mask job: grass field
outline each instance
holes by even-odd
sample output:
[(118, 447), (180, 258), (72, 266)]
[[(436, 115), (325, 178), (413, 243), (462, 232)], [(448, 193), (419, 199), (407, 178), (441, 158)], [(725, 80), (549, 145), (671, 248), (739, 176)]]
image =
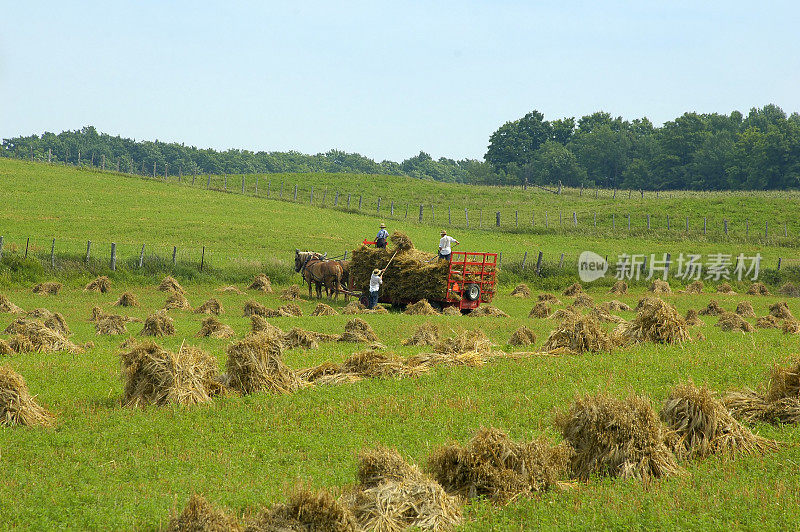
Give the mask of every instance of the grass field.
[[(497, 426), (519, 440), (543, 434), (555, 443), (562, 440), (552, 421), (577, 395), (601, 390), (622, 398), (632, 391), (648, 395), (657, 409), (673, 386), (690, 378), (719, 392), (763, 383), (772, 365), (798, 352), (800, 335), (785, 335), (778, 329), (759, 329), (749, 334), (722, 332), (708, 316), (698, 328), (707, 338), (676, 346), (645, 344), (601, 354), (499, 358), (480, 368), (440, 368), (414, 379), (367, 379), (350, 385), (309, 387), (290, 395), (259, 394), (219, 398), (204, 407), (123, 408), (118, 346), (125, 337), (97, 336), (89, 319), (93, 305), (108, 309), (122, 291), (133, 290), (143, 306), (115, 311), (141, 318), (162, 306), (166, 295), (155, 288), (155, 276), (113, 276), (109, 295), (82, 291), (90, 273), (43, 272), (66, 283), (59, 296), (35, 296), (25, 272), (6, 269), (0, 277), (0, 292), (26, 310), (43, 307), (63, 313), (77, 343), (95, 342), (85, 353), (25, 353), (0, 359), (24, 376), (37, 400), (57, 415), (54, 428), (0, 428), (0, 529), (160, 529), (195, 491), (242, 517), (285, 498), (286, 491), (299, 479), (318, 487), (341, 487), (354, 481), (357, 452), (382, 443), (422, 466), (434, 447), (453, 441), (465, 442), (482, 426)], [(137, 258), (143, 243), (165, 257), (176, 244), (186, 260), (195, 260), (204, 244), (213, 265), (287, 268), (296, 247), (340, 252), (373, 235), (380, 218), (110, 175), (0, 159), (1, 234), (5, 235), (5, 255), (18, 256), (28, 235), (49, 260), (49, 242), (55, 237), (60, 254), (80, 256), (89, 238), (97, 255), (107, 256), (111, 240), (118, 243), (122, 259)], [(751, 429), (786, 443), (776, 452), (761, 456), (708, 459), (683, 463), (689, 474), (649, 483), (597, 478), (502, 507), (480, 500), (466, 506), (464, 530), (575, 529), (793, 529), (800, 515), (800, 429), (794, 425), (775, 426), (757, 423)], [(693, 238), (666, 240), (646, 234), (626, 239), (585, 234), (548, 234), (461, 230), (455, 234), (467, 249), (503, 252), (510, 257), (542, 248), (548, 258), (592, 248), (600, 253), (643, 252), (761, 252), (768, 263), (793, 253), (777, 241), (717, 242)], [(507, 283), (494, 302), (509, 318), (385, 315), (364, 315), (389, 351), (405, 356), (428, 350), (400, 345), (422, 321), (435, 321), (445, 332), (481, 328), (501, 350), (514, 351), (506, 343), (512, 332), (524, 323), (539, 336), (532, 349), (540, 347), (557, 321), (527, 318), (534, 300), (509, 297)], [(180, 278), (194, 307), (213, 296), (227, 309), (220, 319), (233, 327), (239, 340), (250, 328), (241, 306), (252, 297), (272, 308), (282, 303), (275, 295), (218, 293), (222, 281), (203, 276), (196, 281)], [(750, 300), (761, 317), (775, 301), (786, 300), (794, 316), (800, 316), (799, 300), (785, 297), (678, 293), (664, 297), (681, 311), (702, 308), (713, 298), (730, 311), (742, 300)], [(158, 342), (172, 351), (184, 343), (205, 348), (224, 366), (228, 341), (194, 337), (202, 317), (186, 311), (171, 311), (178, 333)], [(343, 359), (364, 347), (346, 343), (322, 343), (318, 350), (293, 349), (285, 353), (286, 364), (295, 369)], [(294, 326), (327, 333), (341, 333), (348, 316), (310, 317), (315, 301), (301, 301), (304, 317), (270, 319), (285, 331)], [(420, 247), (434, 248), (438, 235), (432, 225), (392, 222), (389, 228), (405, 230)], [(764, 195), (752, 200), (762, 220), (792, 207)], [(597, 303), (614, 297), (634, 306), (644, 290), (639, 287), (626, 296), (610, 296), (606, 286), (588, 286)], [(0, 331), (13, 320), (10, 314), (0, 314)], [(135, 335), (142, 325), (133, 323), (127, 329)], [(386, 187), (405, 191), (394, 181)], [(618, 312), (629, 320), (634, 312)]]

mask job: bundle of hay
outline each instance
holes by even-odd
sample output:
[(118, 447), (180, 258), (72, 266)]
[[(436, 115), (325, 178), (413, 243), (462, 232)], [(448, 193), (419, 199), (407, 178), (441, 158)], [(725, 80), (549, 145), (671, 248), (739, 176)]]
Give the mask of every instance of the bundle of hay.
[(594, 306), (594, 301), (592, 297), (584, 293), (579, 293), (576, 297), (571, 306), (578, 307), (585, 307), (590, 308)]
[(434, 346), (440, 339), (440, 333), (438, 328), (435, 323), (429, 322), (425, 322), (417, 328), (412, 336), (402, 341), (402, 345), (411, 346)]
[(790, 282), (786, 282), (779, 288), (778, 292), (779, 294), (791, 297), (800, 297), (800, 285)]
[(549, 316), (550, 319), (557, 320), (561, 321), (562, 320), (573, 317), (580, 316), (581, 314), (580, 310), (576, 307), (568, 306), (563, 309), (559, 309)]
[(366, 378), (395, 377), (403, 377), (413, 375), (413, 369), (404, 364), (402, 360), (395, 355), (384, 353), (370, 349), (355, 353), (346, 359), (341, 366), (341, 372), (355, 375)]
[(724, 399), (724, 404), (737, 419), (748, 422), (759, 421), (764, 421), (772, 423), (800, 423), (800, 358), (796, 358), (785, 365), (776, 365), (772, 368), (766, 392), (761, 393), (748, 389), (741, 391), (730, 392)]
[(489, 305), (482, 305), (468, 314), (471, 317), (502, 317), (506, 318), (510, 316), (503, 311), (493, 306)]
[(400, 231), (394, 231), (389, 239), (396, 249), (400, 251), (409, 251), (414, 249), (414, 245), (412, 241), (408, 235)]
[(294, 301), (300, 299), (300, 287), (295, 284), (281, 291), (280, 299), (283, 300)]
[(439, 315), (440, 313), (433, 308), (430, 304), (427, 299), (423, 299), (407, 306), (403, 314), (410, 315)]
[(620, 295), (626, 295), (628, 292), (628, 285), (625, 281), (619, 280), (614, 283), (609, 292), (610, 293)]
[(362, 529), (384, 532), (404, 530), (408, 528), (415, 528), (429, 530), (451, 530), (462, 521), (461, 508), (458, 499), (448, 495), (438, 483), (421, 473), (417, 467), (406, 463), (396, 450), (377, 449), (370, 452), (362, 453), (359, 458), (358, 475), (360, 480), (359, 489), (351, 497), (350, 503), (355, 517)]
[(442, 315), (449, 316), (460, 316), (462, 315), (461, 311), (459, 307), (454, 305), (450, 305), (452, 306), (446, 306), (442, 311)]
[(110, 279), (106, 276), (100, 276), (90, 282), (85, 286), (84, 291), (93, 291), (97, 292), (106, 293), (110, 291), (111, 284)]
[(647, 303), (651, 303), (656, 300), (660, 299), (655, 296), (651, 295), (646, 295), (644, 296), (638, 300), (637, 305), (634, 310), (637, 312), (641, 310)]
[(139, 303), (135, 295), (130, 292), (123, 292), (118, 299), (114, 304), (114, 306), (131, 307), (138, 307)]
[(125, 316), (108, 314), (110, 315), (102, 315), (95, 323), (96, 335), (112, 335), (127, 334), (126, 324), (134, 320)]
[(624, 343), (636, 343), (646, 341), (669, 344), (681, 343), (690, 339), (685, 319), (678, 313), (675, 307), (658, 298), (649, 298), (644, 301), (634, 320), (619, 325), (615, 332)]
[(742, 301), (737, 304), (735, 313), (743, 317), (756, 317), (751, 301)]
[(671, 287), (665, 280), (655, 279), (651, 285), (648, 291), (658, 294), (667, 294), (672, 293)]
[(736, 421), (724, 406), (707, 387), (697, 387), (690, 381), (673, 388), (665, 401), (659, 414), (662, 421), (677, 434), (675, 449), (676, 455), (691, 458), (704, 458), (714, 454), (754, 454), (776, 449), (778, 445), (774, 441), (755, 435)]
[(92, 314), (89, 320), (90, 322), (94, 322), (95, 323), (106, 315), (105, 310), (104, 312), (102, 308), (96, 306), (92, 308)]
[(267, 333), (271, 336), (283, 336), (283, 331), (270, 323), (263, 317), (258, 315), (251, 315), (251, 329), (252, 333)]
[[(341, 365), (330, 362), (323, 362), (322, 364), (298, 371), (298, 376), (302, 379), (308, 382), (318, 383), (317, 381), (327, 377), (339, 377), (345, 375)], [(361, 378), (353, 375), (357, 380), (361, 380)]]
[(624, 319), (618, 316), (614, 315), (607, 311), (604, 307), (600, 306), (601, 307), (596, 306), (591, 309), (590, 314), (597, 318), (600, 322), (611, 323), (621, 323), (625, 321)]
[(215, 298), (211, 298), (208, 300), (196, 309), (195, 308), (195, 313), (200, 314), (209, 314), (218, 315), (225, 311), (224, 310), (220, 302)]
[(610, 352), (613, 346), (612, 338), (603, 330), (595, 317), (590, 315), (585, 316), (573, 314), (567, 316), (556, 329), (552, 331), (542, 347), (543, 351), (554, 353), (563, 353), (580, 354), (586, 352)]
[(235, 517), (229, 515), (222, 510), (216, 508), (200, 495), (193, 493), (182, 513), (171, 518), (167, 528), (167, 532), (240, 532), (242, 529)]
[(50, 329), (59, 333), (65, 337), (71, 336), (71, 332), (62, 314), (42, 308), (37, 308), (27, 313), (27, 317), (40, 320)]
[(624, 400), (602, 394), (579, 397), (567, 411), (559, 414), (556, 419), (556, 424), (565, 439), (576, 450), (570, 462), (573, 475), (585, 481), (594, 474), (625, 478), (634, 478), (647, 481), (682, 472), (674, 454), (664, 442), (668, 435), (647, 398), (633, 395)]
[(685, 319), (687, 326), (698, 326), (703, 324), (703, 321), (699, 318), (698, 311), (690, 308), (687, 312)]
[(158, 291), (171, 292), (176, 292), (184, 295), (185, 292), (182, 286), (171, 276), (166, 276), (161, 282), (158, 287)]
[(752, 325), (739, 315), (735, 313), (727, 312), (723, 312), (715, 326), (720, 327), (722, 331), (730, 332), (731, 331), (752, 332), (756, 329)]
[(719, 304), (716, 299), (711, 299), (708, 304), (705, 308), (700, 310), (699, 313), (701, 315), (709, 315), (716, 316), (724, 314), (726, 311)]
[(164, 305), (163, 310), (167, 311), (170, 310), (192, 310), (189, 302), (185, 296), (180, 292), (173, 292), (168, 295)]
[(546, 301), (548, 302), (556, 305), (561, 304), (561, 302), (555, 295), (547, 293), (542, 293), (537, 296), (537, 300), (540, 301)]
[(794, 319), (794, 318), (788, 307), (787, 303), (784, 301), (780, 301), (782, 302), (777, 302), (769, 307), (769, 314), (777, 318), (782, 319)]
[(560, 478), (564, 477), (571, 459), (572, 451), (568, 445), (552, 446), (544, 437), (528, 442), (516, 442), (510, 439), (507, 434), (495, 428), (481, 428), (466, 446), (452, 444), (437, 449), (429, 456), (428, 467), (434, 478), (449, 494), (469, 498), (485, 496), (497, 502), (505, 502), (520, 496), (529, 496), (534, 493), (546, 491), (556, 485)]
[(685, 288), (684, 293), (689, 294), (697, 294), (702, 293), (704, 286), (703, 282), (699, 280), (696, 280), (691, 283)]
[(329, 305), (319, 302), (312, 312), (311, 316), (326, 316), (337, 315), (339, 314), (334, 308)]
[(759, 282), (755, 282), (748, 288), (747, 294), (752, 295), (756, 295), (767, 296), (771, 295), (768, 289), (763, 283)]
[(525, 326), (523, 325), (515, 331), (512, 334), (508, 342), (509, 345), (520, 346), (528, 346), (535, 343), (536, 339), (536, 336), (534, 332)]
[(0, 293), (0, 312), (6, 313), (17, 314), (22, 313), (25, 311), (14, 304), (4, 295)]
[(282, 337), (284, 347), (291, 349), (298, 347), (308, 349), (318, 349), (320, 341), (334, 341), (338, 339), (338, 336), (321, 333), (313, 331), (308, 331), (300, 328), (294, 327)]
[(443, 366), (480, 367), (492, 356), (492, 352), (466, 351), (459, 353), (422, 353), (410, 356), (406, 360), (406, 365), (411, 368), (416, 373), (422, 373), (436, 366)]
[(0, 339), (0, 356), (7, 356), (12, 355), (16, 352), (7, 341), (3, 339)]
[(269, 277), (262, 273), (255, 276), (253, 282), (247, 287), (251, 290), (256, 290), (260, 291), (264, 293), (273, 293), (271, 282)]
[(340, 337), (339, 341), (345, 342), (364, 343), (378, 342), (380, 340), (369, 324), (360, 318), (354, 318), (347, 322), (345, 326), (344, 334)]
[(360, 529), (349, 507), (338, 500), (327, 489), (313, 490), (299, 483), (293, 488), (287, 503), (276, 505), (259, 513), (254, 519), (249, 522), (246, 530), (250, 532), (307, 531), (348, 532), (355, 532)]
[(618, 300), (611, 300), (601, 304), (601, 308), (608, 312), (617, 311), (632, 311), (631, 307), (625, 303)]
[(352, 300), (344, 307), (342, 309), (341, 313), (347, 315), (361, 314), (367, 308), (357, 300)]
[(282, 354), (283, 346), (281, 337), (264, 333), (254, 333), (228, 347), (226, 351), (228, 355), (226, 366), (227, 379), (229, 386), (243, 394), (248, 394), (266, 390), (277, 393), (291, 393), (298, 389), (303, 383), (294, 371), (287, 367), (283, 361)]
[(521, 283), (514, 288), (510, 294), (511, 296), (521, 298), (528, 298), (531, 296), (531, 292), (527, 284)]
[(243, 294), (244, 292), (237, 287), (232, 285), (229, 285), (216, 289), (217, 292), (226, 293), (231, 293), (239, 295)]
[(33, 351), (45, 352), (58, 351), (67, 351), (73, 353), (80, 353), (82, 349), (67, 339), (65, 335), (39, 320), (24, 318), (18, 318), (3, 331), (7, 334), (16, 335), (9, 339), (9, 345), (18, 353)]
[(145, 336), (154, 336), (158, 337), (163, 336), (170, 336), (175, 334), (175, 329), (173, 319), (162, 310), (155, 313), (146, 318), (143, 328), (139, 334)]
[(796, 334), (800, 333), (800, 323), (796, 320), (787, 320), (789, 319), (783, 321), (781, 329), (784, 334)]
[(779, 328), (781, 324), (781, 320), (775, 316), (769, 315), (757, 318), (756, 325), (757, 328)]
[(448, 354), (472, 352), (487, 353), (491, 352), (492, 345), (491, 342), (482, 329), (476, 329), (456, 333), (453, 337), (443, 339), (436, 343), (433, 350), (437, 353)]
[(198, 337), (208, 337), (222, 339), (234, 337), (236, 335), (234, 330), (229, 326), (221, 322), (214, 316), (210, 316), (202, 320), (201, 324), (201, 328), (195, 336)]
[(546, 318), (552, 313), (552, 308), (548, 301), (538, 301), (532, 308), (528, 316), (534, 318)]
[(58, 294), (62, 288), (62, 284), (58, 282), (43, 282), (45, 283), (40, 283), (34, 286), (33, 293), (41, 295), (58, 295)]
[(0, 426), (12, 426), (16, 425), (31, 426), (48, 426), (52, 424), (54, 416), (38, 404), (30, 394), (24, 378), (8, 366), (0, 366)]
[(729, 295), (735, 295), (736, 293), (728, 282), (722, 282), (717, 288), (717, 293)]
[(124, 401), (125, 406), (136, 406), (177, 404), (190, 405), (208, 402), (222, 390), (218, 377), (217, 361), (213, 356), (196, 347), (184, 346), (176, 353), (169, 352), (151, 341), (134, 343), (131, 349), (121, 354), (123, 376), (125, 380)]
[(288, 303), (278, 308), (273, 311), (273, 315), (268, 317), (282, 316), (283, 317), (299, 317), (303, 315), (301, 308), (295, 303)]
[(253, 300), (249, 300), (245, 302), (243, 309), (243, 313), (244, 317), (254, 316), (258, 316), (265, 317), (269, 313), (269, 309), (262, 304)]
[(583, 293), (583, 286), (579, 283), (574, 283), (566, 289), (563, 293), (563, 295), (568, 296), (575, 296), (579, 294), (579, 293)]

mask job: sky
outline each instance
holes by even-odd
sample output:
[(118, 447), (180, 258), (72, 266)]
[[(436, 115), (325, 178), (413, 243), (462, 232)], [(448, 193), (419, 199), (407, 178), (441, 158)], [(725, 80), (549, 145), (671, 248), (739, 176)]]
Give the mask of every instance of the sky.
[(800, 109), (800, 1), (704, 2), (691, 1), (573, 2), (498, 1), (232, 2), (177, 1), (3, 2), (0, 13), (0, 138), (77, 129), (90, 124), (105, 133), (143, 140), (175, 141), (202, 148), (318, 153), (334, 149), (357, 152), (379, 161), (406, 159), (422, 150), (436, 157), (483, 159), (491, 133), (504, 123), (538, 109), (548, 119), (579, 117), (600, 110), (628, 119), (647, 117), (658, 125), (689, 111), (727, 113), (775, 103), (789, 113)]

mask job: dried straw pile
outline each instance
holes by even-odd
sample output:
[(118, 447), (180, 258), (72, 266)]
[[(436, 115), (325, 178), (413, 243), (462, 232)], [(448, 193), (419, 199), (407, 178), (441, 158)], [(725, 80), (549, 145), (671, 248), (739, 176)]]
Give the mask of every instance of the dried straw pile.
[(299, 317), (303, 315), (301, 308), (295, 303), (287, 303), (271, 312), (271, 316), (269, 312), (267, 317)]
[(719, 304), (717, 300), (711, 299), (708, 304), (705, 308), (700, 310), (699, 313), (701, 315), (707, 315), (718, 316), (724, 314), (726, 311)]
[(423, 299), (407, 306), (403, 314), (410, 315), (439, 315), (440, 313), (433, 308), (430, 304), (427, 299)]
[[(9, 341), (9, 345), (18, 353), (33, 351), (43, 352), (60, 351), (67, 351), (73, 353), (82, 353), (82, 348), (68, 340), (64, 334), (39, 320), (27, 318), (18, 318), (5, 329), (3, 333), (15, 335)], [(52, 318), (47, 322), (54, 326), (57, 322)]]
[(96, 306), (92, 308), (92, 314), (90, 319), (88, 321), (97, 323), (96, 322), (106, 316), (105, 310), (104, 312), (102, 308)]
[(689, 458), (704, 458), (714, 454), (754, 454), (776, 449), (778, 445), (774, 441), (755, 435), (736, 421), (724, 406), (707, 387), (697, 387), (690, 381), (673, 388), (665, 401), (659, 414), (662, 421), (677, 434), (674, 451), (679, 456)]
[(31, 319), (37, 319), (43, 322), (45, 326), (61, 334), (66, 337), (70, 336), (71, 332), (62, 314), (43, 308), (38, 308), (32, 310), (27, 313), (27, 317)]
[(188, 346), (182, 346), (178, 353), (169, 352), (151, 341), (133, 343), (131, 349), (121, 354), (123, 376), (125, 380), (124, 401), (125, 406), (138, 406), (175, 404), (192, 405), (211, 401), (212, 397), (223, 390), (219, 382), (217, 362), (214, 357), (199, 348)]
[(628, 285), (625, 281), (619, 280), (614, 283), (609, 292), (613, 294), (622, 295), (626, 295), (628, 292)]
[(289, 287), (281, 291), (280, 299), (282, 300), (291, 301), (300, 300), (300, 286), (294, 284)]
[(658, 294), (667, 294), (672, 293), (671, 287), (666, 281), (655, 279), (651, 285), (648, 291)]
[(261, 316), (255, 315), (251, 315), (251, 331), (254, 333), (267, 333), (272, 336), (272, 335), (283, 336), (283, 331), (279, 328), (269, 323), (266, 319)]
[(222, 510), (216, 508), (200, 495), (193, 493), (182, 513), (171, 518), (167, 528), (167, 532), (240, 532), (242, 529), (235, 517), (229, 515)]
[(728, 282), (724, 282), (717, 286), (717, 293), (729, 295), (735, 295), (736, 293)]
[(579, 294), (579, 293), (583, 293), (583, 289), (582, 285), (578, 283), (574, 283), (566, 289), (563, 293), (563, 295), (568, 296), (575, 296)]
[(19, 353), (31, 352), (36, 350), (32, 342), (28, 337), (21, 334), (16, 334), (10, 338), (9, 337), (8, 344), (9, 346), (14, 352)]
[(562, 320), (573, 317), (582, 315), (579, 309), (572, 306), (568, 306), (563, 309), (559, 309), (549, 316), (550, 319), (557, 320)]
[(542, 293), (537, 296), (537, 300), (540, 301), (546, 301), (553, 304), (561, 304), (561, 302), (555, 295), (547, 293)]
[(100, 276), (90, 282), (85, 286), (84, 291), (93, 291), (97, 292), (106, 293), (110, 291), (111, 285), (110, 279), (106, 276)]
[(388, 449), (377, 449), (372, 451), (362, 453), (359, 458), (358, 475), (360, 482), (357, 490), (351, 497), (349, 502), (360, 527), (365, 530), (374, 530), (380, 532), (393, 532), (410, 528), (416, 528), (428, 530), (452, 530), (462, 521), (461, 509), (458, 499), (448, 495), (438, 483), (425, 475), (416, 467), (405, 462), (397, 451)]
[(277, 504), (270, 508), (264, 510), (248, 523), (246, 532), (291, 532), (295, 531), (356, 532), (360, 529), (349, 507), (338, 500), (326, 489), (314, 490), (299, 483), (292, 490), (287, 503)]
[(442, 315), (449, 316), (460, 316), (462, 315), (461, 311), (459, 307), (454, 305), (449, 305), (451, 306), (446, 306), (442, 311)]
[(601, 304), (601, 308), (608, 312), (617, 311), (632, 311), (631, 307), (625, 303), (618, 300), (611, 300)]
[(224, 310), (220, 302), (215, 298), (211, 298), (208, 300), (196, 309), (195, 308), (195, 313), (200, 314), (209, 314), (218, 315), (225, 311)]
[(162, 310), (155, 313), (147, 317), (142, 330), (139, 334), (146, 336), (154, 336), (158, 337), (163, 336), (170, 336), (175, 334), (175, 329), (173, 319)]
[(781, 319), (789, 319), (793, 320), (794, 318), (788, 307), (787, 303), (784, 301), (780, 301), (782, 302), (777, 302), (769, 307), (769, 314), (775, 317)]
[(138, 307), (139, 303), (135, 295), (130, 292), (123, 292), (118, 299), (114, 304), (115, 306), (130, 307)]
[(12, 355), (16, 352), (15, 351), (9, 344), (6, 340), (0, 338), (0, 356), (7, 356)]
[(177, 280), (170, 276), (166, 276), (161, 282), (158, 287), (158, 291), (171, 292), (176, 292), (182, 294), (186, 293), (183, 288), (177, 281)]
[(764, 421), (772, 423), (800, 423), (800, 358), (795, 358), (786, 365), (776, 365), (772, 368), (766, 393), (761, 393), (748, 389), (742, 391), (729, 393), (724, 399), (724, 404), (737, 419), (748, 422), (759, 421)]
[(509, 345), (520, 346), (528, 346), (534, 344), (536, 341), (536, 337), (535, 332), (523, 325), (515, 331), (512, 334), (508, 342)]
[(289, 349), (294, 348), (317, 349), (319, 346), (319, 342), (326, 341), (333, 341), (338, 340), (339, 336), (321, 333), (313, 331), (308, 331), (294, 326), (290, 331), (283, 335), (282, 339), (284, 347)]
[(34, 286), (33, 293), (41, 295), (58, 295), (58, 294), (62, 288), (62, 284), (58, 282), (43, 282), (45, 283), (40, 283)]
[(341, 366), (341, 373), (354, 375), (365, 378), (400, 377), (411, 376), (420, 373), (413, 368), (406, 365), (403, 360), (393, 354), (384, 353), (370, 349), (355, 353), (346, 359)]
[(24, 310), (14, 304), (4, 295), (0, 293), (0, 312), (7, 313), (15, 314), (24, 313)]
[(685, 288), (684, 293), (689, 294), (697, 294), (702, 293), (704, 287), (704, 283), (700, 280), (696, 280), (691, 283)]
[(731, 331), (752, 332), (756, 329), (752, 325), (739, 315), (735, 313), (727, 312), (723, 312), (715, 326), (720, 327), (722, 331), (730, 332)]
[(784, 334), (796, 334), (800, 333), (800, 323), (796, 320), (784, 320), (781, 329)]
[(260, 291), (264, 293), (272, 293), (273, 291), (270, 279), (267, 275), (262, 273), (255, 276), (253, 282), (247, 288), (251, 290), (256, 290)]
[(96, 335), (112, 335), (127, 334), (126, 323), (136, 320), (125, 316), (110, 314), (99, 316), (95, 323)]
[(337, 315), (339, 314), (334, 308), (329, 305), (319, 302), (312, 312), (311, 316), (326, 316)]
[(378, 342), (379, 338), (369, 324), (360, 318), (354, 318), (345, 324), (344, 333), (339, 339), (339, 341), (346, 342), (360, 343), (365, 342), (365, 343)]
[(546, 318), (552, 313), (552, 308), (549, 302), (545, 301), (538, 301), (532, 308), (528, 316), (534, 318)]
[(552, 331), (542, 347), (543, 351), (559, 354), (563, 353), (576, 354), (587, 352), (609, 352), (613, 347), (613, 342), (609, 335), (603, 330), (595, 317), (590, 315), (583, 316), (576, 314), (566, 316), (558, 327)]
[(635, 343), (649, 341), (656, 343), (673, 344), (690, 340), (686, 321), (677, 311), (675, 307), (658, 298), (648, 298), (642, 301), (641, 307), (633, 321), (620, 324), (615, 331), (615, 336), (625, 343)]
[(565, 475), (572, 456), (571, 448), (567, 445), (552, 446), (544, 437), (528, 442), (514, 442), (508, 435), (496, 428), (481, 428), (466, 446), (451, 444), (435, 450), (428, 459), (428, 468), (434, 478), (449, 494), (469, 498), (485, 496), (497, 502), (507, 502), (521, 496), (527, 496), (550, 489)]
[(201, 328), (195, 336), (198, 337), (208, 337), (222, 339), (231, 338), (236, 335), (234, 330), (229, 326), (221, 322), (214, 316), (210, 316), (202, 320), (201, 324)]
[(624, 319), (618, 316), (612, 314), (605, 309), (605, 307), (600, 306), (596, 306), (591, 309), (590, 314), (597, 318), (599, 321), (607, 323), (621, 323), (625, 321)]
[(674, 454), (664, 442), (668, 435), (647, 398), (634, 395), (622, 400), (603, 394), (578, 397), (568, 411), (558, 414), (556, 424), (565, 439), (575, 450), (571, 463), (571, 469), (574, 475), (585, 481), (594, 474), (625, 478), (634, 478), (647, 481), (682, 472)]
[(757, 319), (756, 324), (756, 328), (779, 328), (781, 324), (781, 320), (774, 316), (770, 315), (766, 315), (761, 317)]
[(473, 317), (501, 317), (505, 318), (509, 317), (509, 315), (496, 307), (489, 305), (482, 305), (468, 314), (468, 316)]
[(754, 282), (748, 289), (747, 294), (752, 295), (756, 295), (767, 296), (771, 295), (768, 289), (763, 283), (759, 282)]
[(257, 316), (266, 317), (270, 310), (262, 304), (253, 300), (249, 300), (245, 302), (243, 309), (243, 314), (245, 317), (252, 316)]
[(442, 354), (453, 354), (469, 352), (490, 353), (492, 346), (491, 342), (482, 329), (475, 329), (456, 333), (454, 336), (440, 340), (434, 347), (434, 352)]
[(54, 416), (38, 404), (30, 394), (24, 378), (7, 366), (0, 366), (0, 426), (12, 426), (16, 425), (31, 426), (50, 426)]
[(779, 288), (778, 292), (779, 294), (791, 297), (800, 297), (800, 285), (790, 282), (786, 282)]
[(594, 302), (593, 298), (589, 295), (584, 293), (579, 293), (576, 297), (571, 306), (578, 307), (585, 307), (590, 308), (594, 306)]
[(226, 293), (231, 293), (239, 295), (243, 294), (244, 292), (237, 287), (232, 285), (229, 285), (216, 289), (217, 292)]
[(742, 301), (737, 304), (735, 313), (743, 317), (756, 317), (751, 301)]
[(531, 296), (531, 292), (527, 284), (521, 283), (514, 288), (510, 294), (511, 296), (521, 298), (528, 298)]
[(167, 311), (170, 310), (192, 310), (191, 306), (189, 302), (182, 292), (173, 292), (168, 295), (164, 305), (163, 310)]
[(405, 234), (395, 232), (389, 237), (398, 252), (387, 269), (387, 265), (394, 251), (363, 246), (353, 251), (351, 266), (351, 277), (354, 281), (356, 290), (366, 293), (372, 271), (377, 268), (386, 269), (383, 275), (382, 296), (394, 303), (401, 303), (402, 301), (427, 299), (436, 301), (444, 299), (449, 265), (447, 261), (438, 260), (436, 255), (417, 250)]
[(434, 346), (440, 339), (440, 332), (435, 323), (429, 322), (425, 322), (417, 328), (412, 336), (402, 341), (402, 345), (411, 346)]
[(301, 380), (294, 371), (287, 367), (282, 358), (283, 343), (281, 337), (264, 333), (254, 333), (227, 348), (228, 359), (226, 365), (226, 370), (228, 385), (243, 394), (247, 394), (263, 391), (268, 391), (278, 393), (290, 393), (296, 391), (302, 384)]

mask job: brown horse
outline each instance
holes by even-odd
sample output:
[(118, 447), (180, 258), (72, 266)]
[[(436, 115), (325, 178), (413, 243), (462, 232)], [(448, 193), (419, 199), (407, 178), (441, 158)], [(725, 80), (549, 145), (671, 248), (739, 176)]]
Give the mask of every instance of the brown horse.
[(296, 249), (295, 262), (295, 271), (302, 274), (304, 280), (309, 286), (309, 298), (312, 298), (312, 283), (316, 285), (317, 299), (322, 298), (321, 289), (323, 284), (325, 285), (327, 294), (330, 299), (332, 293), (335, 299), (338, 299), (338, 294), (341, 288), (342, 274), (343, 269), (339, 261), (327, 260), (324, 255), (314, 252), (305, 251), (301, 252)]

